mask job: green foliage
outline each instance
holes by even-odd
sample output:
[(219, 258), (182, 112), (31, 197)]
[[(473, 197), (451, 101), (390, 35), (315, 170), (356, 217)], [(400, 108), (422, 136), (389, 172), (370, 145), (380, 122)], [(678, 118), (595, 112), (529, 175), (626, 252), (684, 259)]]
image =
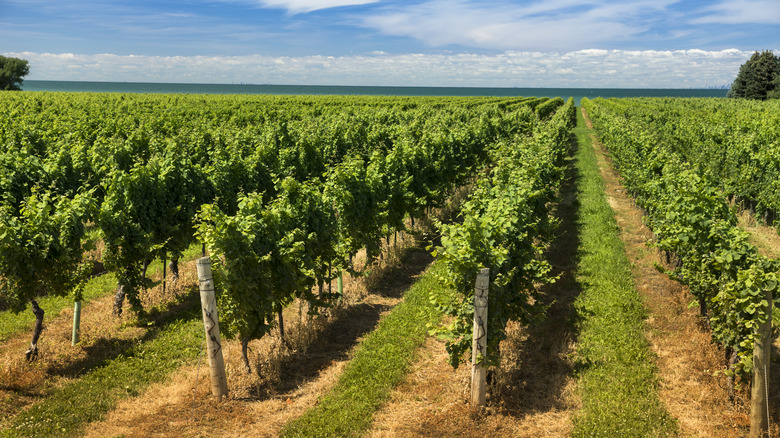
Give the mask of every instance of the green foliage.
[(370, 179), (366, 168), (366, 164), (362, 158), (352, 156), (337, 165), (329, 175), (325, 188), (325, 196), (333, 207), (336, 220), (336, 236), (338, 244), (338, 251), (341, 258), (350, 258), (362, 248), (366, 247), (368, 260), (372, 261), (378, 253), (382, 229), (378, 226), (384, 212), (377, 191), (381, 181), (376, 179)]
[(102, 231), (105, 245), (104, 262), (107, 268), (116, 272), (117, 280), (125, 289), (126, 295), (134, 310), (141, 311), (141, 306), (138, 294), (141, 288), (145, 285), (140, 266), (145, 260), (150, 260), (153, 249), (153, 225), (158, 198), (163, 195), (162, 187), (154, 169), (139, 164), (129, 172), (116, 171), (106, 183), (106, 194), (97, 221)]
[(535, 110), (539, 118), (543, 120), (554, 114), (556, 110), (560, 107), (564, 105), (564, 100), (560, 97), (550, 99), (536, 107)]
[(450, 365), (457, 368), (471, 348), (473, 323), (474, 281), (479, 270), (485, 267), (490, 268), (490, 288), (488, 296), (487, 349), (488, 353), (483, 359), (487, 365), (496, 365), (500, 356), (498, 345), (506, 337), (505, 328), (510, 319), (528, 323), (540, 318), (544, 310), (539, 304), (536, 284), (553, 281), (549, 276), (550, 266), (542, 257), (542, 251), (552, 235), (553, 227), (549, 220), (547, 206), (554, 198), (555, 190), (562, 176), (561, 164), (566, 151), (574, 106), (571, 99), (549, 122), (540, 125), (530, 138), (518, 137), (495, 148), (495, 162), (490, 174), (479, 181), (476, 189), (462, 209), (462, 223), (436, 225), (441, 233), (441, 246), (436, 248), (434, 253), (445, 268), (439, 279), (458, 293), (450, 297), (433, 297), (439, 310), (453, 318), (452, 323), (435, 331), (447, 339)]
[(29, 72), (29, 64), (27, 60), (17, 58), (1, 56), (0, 54), (0, 91), (9, 90), (20, 91), (23, 83), (23, 79)]
[[(440, 205), (450, 191), (473, 173), (488, 158), (487, 149), (498, 140), (532, 129), (530, 105), (543, 103), (541, 99), (447, 98), (208, 96), (31, 93), (4, 93), (0, 98), (0, 168), (1, 208), (5, 218), (19, 217), (26, 200), (35, 193), (48, 193), (51, 199), (80, 199), (78, 193), (90, 191), (94, 207), (73, 226), (93, 220), (106, 246), (102, 262), (113, 273), (135, 310), (140, 311), (139, 291), (148, 285), (143, 266), (154, 258), (177, 258), (193, 240), (196, 227), (213, 251), (225, 259), (220, 266), (227, 284), (224, 302), (235, 317), (234, 335), (259, 336), (270, 327), (269, 314), (299, 296), (320, 307), (333, 297), (312, 294), (311, 289), (333, 275), (330, 271), (348, 266), (349, 256), (366, 247), (369, 260), (378, 255), (381, 239), (405, 228), (405, 217), (421, 218), (429, 207)], [(3, 296), (18, 294), (16, 305), (48, 289), (35, 284), (19, 293), (12, 266), (25, 266), (24, 250), (8, 252), (7, 282), (15, 282)], [(80, 275), (63, 259), (46, 272), (73, 272), (64, 276)], [(264, 281), (270, 275), (267, 289), (239, 288)], [(35, 238), (57, 240), (52, 227)], [(244, 257), (231, 249), (233, 244), (251, 249)], [(195, 213), (207, 203), (200, 218)]]
[(39, 157), (31, 153), (25, 149), (14, 151), (9, 147), (7, 151), (0, 152), (0, 186), (0, 202), (3, 204), (12, 208), (13, 214), (18, 214), (18, 209), (22, 201), (33, 192), (32, 191), (46, 175)]
[(53, 196), (47, 192), (39, 193), (34, 191), (20, 204), (18, 213), (10, 206), (0, 204), (0, 292), (4, 301), (16, 312), (24, 309), (28, 301), (43, 293), (66, 295), (73, 292), (76, 299), (80, 299), (81, 288), (91, 267), (82, 260), (83, 250), (82, 241), (85, 231), (84, 224), (94, 210), (94, 199), (90, 193), (76, 195), (71, 199)]
[(325, 304), (317, 300), (324, 298), (330, 299), (335, 297), (316, 296), (312, 295), (311, 290), (314, 283), (320, 284), (326, 280), (331, 273), (333, 263), (338, 260), (337, 246), (335, 245), (337, 232), (333, 208), (327, 197), (323, 195), (322, 185), (315, 181), (301, 183), (291, 178), (287, 178), (282, 182), (279, 194), (279, 207), (290, 215), (292, 224), (301, 228), (304, 252), (300, 261), (306, 270), (306, 279), (300, 286), (289, 291), (300, 297), (304, 297), (316, 307)]
[[(759, 255), (756, 248), (748, 242), (747, 233), (738, 228), (735, 212), (729, 208), (720, 186), (731, 187), (731, 178), (740, 178), (733, 184), (756, 184), (749, 178), (763, 172), (760, 159), (772, 157), (772, 150), (748, 152), (744, 147), (715, 147), (702, 141), (702, 129), (709, 133), (704, 138), (721, 137), (719, 131), (729, 124), (729, 108), (746, 105), (753, 108), (753, 103), (730, 101), (724, 111), (695, 122), (695, 115), (688, 114), (689, 107), (702, 102), (685, 100), (643, 99), (618, 101), (597, 99), (583, 101), (593, 119), (599, 134), (622, 175), (626, 185), (646, 212), (648, 224), (655, 234), (655, 245), (680, 262), (665, 271), (674, 279), (688, 286), (708, 318), (714, 342), (739, 354), (736, 371), (745, 378), (751, 371), (752, 348), (757, 322), (765, 319), (767, 306), (758, 287), (775, 288), (774, 278), (780, 263)], [(741, 135), (761, 138), (759, 133), (750, 131), (750, 125), (741, 124)], [(728, 169), (732, 166), (744, 169), (744, 175), (733, 175)], [(760, 120), (754, 112), (750, 118)], [(758, 104), (771, 107), (774, 103)]]
[(728, 97), (763, 100), (777, 95), (776, 88), (777, 83), (780, 76), (780, 57), (776, 56), (769, 49), (761, 52), (756, 51), (749, 60), (743, 64), (728, 93)]
[[(312, 287), (323, 282), (331, 273), (331, 267), (352, 269), (351, 258), (363, 248), (370, 263), (379, 253), (382, 238), (405, 228), (404, 217), (419, 217), (425, 208), (440, 203), (447, 192), (465, 180), (487, 154), (485, 150), (501, 135), (495, 129), (516, 113), (528, 111), (519, 106), (507, 113), (487, 107), (464, 112), (459, 107), (448, 107), (431, 114), (429, 109), (422, 110), (426, 117), (418, 117), (396, 140), (385, 130), (375, 135), (382, 140), (378, 149), (366, 151), (358, 147), (345, 154), (321, 177), (300, 181), (311, 170), (285, 172), (291, 176), (274, 185), (274, 196), (254, 193), (239, 197), (238, 209), (234, 214), (222, 210), (217, 203), (203, 206), (200, 218), (199, 237), (219, 260), (214, 267), (217, 284), (221, 286), (218, 296), (221, 317), (226, 320), (226, 334), (246, 341), (262, 337), (275, 323), (273, 315), (297, 296), (313, 304), (312, 312), (337, 297), (311, 293)], [(275, 138), (282, 142), (291, 133), (285, 124)], [(301, 164), (306, 160), (291, 159), (293, 153), (284, 160)], [(353, 135), (365, 138), (369, 134), (357, 132)], [(506, 128), (506, 135), (516, 132)], [(485, 117), (495, 121), (486, 123)]]
[(305, 263), (305, 232), (294, 223), (289, 211), (279, 201), (268, 205), (263, 202), (261, 194), (250, 194), (240, 198), (238, 212), (233, 216), (228, 216), (213, 205), (204, 205), (200, 214), (201, 222), (199, 236), (209, 249), (214, 259), (212, 264), (220, 287), (217, 296), (222, 329), (226, 337), (247, 340), (260, 338), (274, 326), (274, 316), (277, 309), (289, 303), (297, 291), (307, 290), (310, 266)]
[(106, 176), (103, 183), (104, 197), (97, 223), (102, 231), (106, 247), (104, 261), (108, 269), (116, 272), (119, 283), (124, 286), (126, 295), (135, 310), (140, 310), (139, 290), (147, 285), (140, 266), (156, 257), (177, 259), (193, 240), (195, 214), (200, 204), (207, 200), (203, 193), (208, 193), (202, 176), (179, 144), (174, 142), (167, 142), (160, 153), (151, 157), (145, 162), (138, 159), (129, 170), (115, 170)]

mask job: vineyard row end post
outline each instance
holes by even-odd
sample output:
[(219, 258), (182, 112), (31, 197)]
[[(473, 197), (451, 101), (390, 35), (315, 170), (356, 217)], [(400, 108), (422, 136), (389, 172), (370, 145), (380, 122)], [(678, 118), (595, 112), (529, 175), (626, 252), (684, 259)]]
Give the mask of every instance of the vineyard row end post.
[(481, 268), (477, 276), (474, 297), (474, 318), (473, 333), (472, 356), (471, 402), (472, 406), (477, 407), (483, 407), (486, 403), (486, 369), (482, 363), (483, 359), (486, 355), (487, 341), (487, 314), (489, 282), (489, 268)]
[(197, 260), (197, 269), (205, 334), (207, 346), (207, 353), (209, 362), (211, 378), (212, 394), (219, 398), (227, 396), (228, 390), (224, 361), (221, 346), (221, 342), (218, 321), (218, 316), (213, 279), (212, 275), (210, 257), (203, 257)]
[(764, 437), (769, 429), (769, 415), (768, 411), (769, 401), (769, 372), (772, 342), (772, 307), (773, 293), (771, 289), (765, 291), (768, 308), (766, 321), (757, 327), (758, 335), (754, 343), (753, 360), (753, 378), (751, 394), (751, 407), (750, 411), (751, 423), (749, 437)]

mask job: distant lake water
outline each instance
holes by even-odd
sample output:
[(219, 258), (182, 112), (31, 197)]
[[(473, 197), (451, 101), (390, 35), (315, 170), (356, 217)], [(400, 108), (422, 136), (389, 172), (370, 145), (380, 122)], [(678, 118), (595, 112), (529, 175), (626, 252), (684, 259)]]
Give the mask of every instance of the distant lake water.
[(338, 86), (226, 84), (152, 83), (55, 81), (25, 80), (22, 89), (30, 91), (85, 92), (142, 93), (225, 94), (315, 95), (369, 95), (392, 96), (486, 96), (509, 97), (515, 96), (534, 97), (561, 97), (565, 99), (573, 97), (577, 105), (583, 97), (593, 98), (650, 97), (726, 97), (727, 89), (658, 89), (638, 88), (634, 89), (618, 88), (498, 88), (476, 87), (410, 87), (388, 86)]

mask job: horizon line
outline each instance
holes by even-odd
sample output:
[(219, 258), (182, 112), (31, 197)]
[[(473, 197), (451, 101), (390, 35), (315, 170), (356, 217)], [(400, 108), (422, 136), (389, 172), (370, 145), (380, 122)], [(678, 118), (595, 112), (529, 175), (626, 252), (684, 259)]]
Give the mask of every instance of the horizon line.
[(731, 84), (714, 85), (698, 87), (588, 87), (556, 86), (435, 86), (413, 85), (355, 85), (333, 84), (287, 84), (230, 82), (232, 83), (188, 82), (174, 82), (126, 81), (97, 81), (75, 80), (43, 79), (25, 79), (24, 82), (54, 82), (77, 83), (118, 84), (153, 84), (176, 85), (193, 85), (248, 86), (293, 87), (341, 87), (364, 88), (451, 88), (474, 89), (571, 89), (582, 90), (629, 89), (664, 90), (723, 90), (731, 88)]

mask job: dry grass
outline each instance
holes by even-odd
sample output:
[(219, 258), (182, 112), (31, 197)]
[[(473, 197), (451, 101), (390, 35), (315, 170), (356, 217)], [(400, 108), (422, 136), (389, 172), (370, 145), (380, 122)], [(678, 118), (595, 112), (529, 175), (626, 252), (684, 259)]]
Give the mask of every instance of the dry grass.
[(738, 214), (739, 226), (751, 234), (750, 241), (758, 248), (760, 253), (766, 256), (777, 258), (780, 257), (780, 237), (776, 228), (763, 224), (756, 219), (753, 213), (749, 210), (741, 210)]
[[(474, 410), (468, 403), (470, 383), (470, 367), (464, 364), (454, 371), (449, 365), (443, 341), (430, 337), (419, 352), (420, 357), (414, 365), (405, 382), (392, 393), (390, 402), (375, 415), (374, 425), (370, 435), (374, 437), (456, 437), (517, 436), (531, 437), (567, 435), (571, 427), (570, 414), (577, 407), (573, 378), (554, 373), (544, 373), (542, 365), (517, 368), (525, 374), (524, 378), (509, 382), (505, 380), (491, 387), (487, 408), (482, 411)], [(510, 340), (522, 342), (527, 338), (515, 325), (510, 332)], [(560, 391), (551, 391), (549, 383), (551, 376), (562, 378), (552, 386), (560, 387)], [(518, 396), (512, 400), (501, 399), (501, 395), (509, 391)], [(537, 386), (538, 391), (533, 391), (532, 386)]]
[(621, 231), (621, 238), (625, 242), (627, 255), (633, 266), (633, 273), (637, 287), (642, 296), (651, 316), (646, 322), (646, 335), (657, 358), (661, 385), (659, 396), (669, 411), (679, 422), (683, 436), (724, 437), (742, 436), (750, 423), (744, 406), (729, 404), (726, 388), (726, 377), (722, 374), (724, 353), (710, 342), (710, 334), (702, 325), (696, 310), (687, 306), (694, 299), (686, 289), (655, 269), (654, 265), (663, 263), (661, 255), (646, 245), (653, 235), (644, 224), (641, 212), (624, 190), (617, 175), (609, 163), (603, 146), (594, 138), (594, 144), (606, 187), (606, 192)]
[[(153, 325), (139, 324), (136, 316), (127, 311), (120, 319), (112, 315), (113, 296), (109, 295), (93, 300), (82, 308), (80, 338), (80, 344), (71, 347), (73, 308), (66, 308), (56, 315), (45, 315), (44, 330), (38, 342), (39, 352), (38, 360), (28, 365), (24, 357), (24, 351), (29, 347), (31, 333), (21, 333), (8, 339), (0, 345), (0, 410), (3, 414), (0, 426), (19, 412), (46, 395), (49, 389), (61, 386), (85, 372), (100, 366), (141, 340), (154, 328), (154, 318), (149, 322)], [(194, 261), (182, 264), (182, 277), (177, 284), (169, 286), (163, 295), (161, 285), (142, 292), (141, 299), (146, 309), (162, 308), (189, 290), (188, 286), (196, 284)]]
[[(155, 384), (138, 397), (122, 401), (103, 421), (90, 425), (84, 436), (89, 437), (119, 436), (132, 437), (158, 436), (163, 437), (199, 436), (208, 437), (231, 436), (275, 437), (282, 426), (315, 404), (318, 396), (328, 390), (334, 383), (344, 363), (340, 361), (323, 370), (317, 378), (287, 393), (265, 399), (263, 402), (237, 397), (233, 393), (227, 400), (219, 401), (210, 395), (210, 383), (206, 364), (183, 367), (164, 383)], [(233, 376), (229, 376), (231, 389), (238, 384)], [(238, 355), (237, 345), (233, 345), (231, 355)]]
[(206, 360), (202, 358), (199, 366), (184, 366), (165, 382), (154, 385), (140, 396), (123, 400), (103, 421), (89, 426), (85, 436), (209, 436), (277, 436), (282, 427), (314, 405), (336, 382), (353, 349), (365, 334), (371, 331), (382, 316), (401, 300), (403, 292), (432, 260), (413, 235), (399, 233), (398, 237), (383, 248), (383, 257), (371, 266), (365, 266), (365, 253), (359, 253), (354, 257), (355, 268), (367, 268), (368, 276), (354, 278), (344, 273), (344, 301), (319, 317), (307, 317), (306, 303), (295, 302), (283, 311), (286, 342), (282, 343), (278, 331), (250, 343), (249, 359), (254, 371), (248, 375), (243, 371), (239, 342), (223, 340), (224, 355), (230, 393), (227, 400), (218, 402), (210, 396), (210, 385)]

